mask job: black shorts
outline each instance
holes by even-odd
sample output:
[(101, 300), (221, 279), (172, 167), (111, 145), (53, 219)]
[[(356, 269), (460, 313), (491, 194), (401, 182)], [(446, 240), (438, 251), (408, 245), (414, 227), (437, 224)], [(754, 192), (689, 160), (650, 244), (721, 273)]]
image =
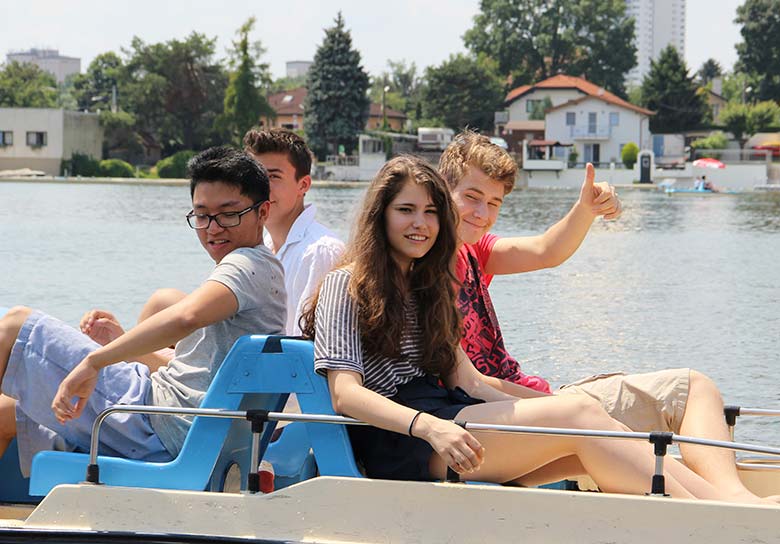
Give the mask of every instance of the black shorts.
[[(364, 466), (367, 477), (384, 479), (428, 481), (434, 480), (429, 471), (429, 461), (434, 449), (424, 440), (406, 435), (367, 426), (349, 426), (348, 429), (355, 457)], [(439, 378), (432, 376), (423, 376), (399, 387), (397, 393), (391, 400), (415, 410), (419, 410), (443, 419), (452, 420), (466, 406), (483, 403), (483, 400), (473, 398), (460, 388), (448, 389), (439, 384)]]

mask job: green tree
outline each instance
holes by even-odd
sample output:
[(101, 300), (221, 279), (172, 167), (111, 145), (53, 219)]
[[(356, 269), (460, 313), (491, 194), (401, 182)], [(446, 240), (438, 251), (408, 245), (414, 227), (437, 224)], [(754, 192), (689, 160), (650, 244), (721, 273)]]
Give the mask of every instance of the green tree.
[[(234, 43), (237, 58), (232, 63), (235, 68), (230, 75), (228, 87), (225, 93), (223, 114), (220, 118), (220, 126), (227, 134), (228, 139), (239, 146), (244, 134), (253, 126), (258, 124), (261, 116), (272, 117), (276, 114), (260, 91), (259, 84), (271, 81), (266, 75), (268, 71), (268, 64), (258, 65), (250, 53), (249, 33), (253, 30), (256, 20), (252, 16), (237, 31), (238, 41)], [(253, 51), (257, 54), (262, 54), (263, 50), (259, 42), (254, 42)]]
[(715, 59), (711, 58), (702, 64), (697, 73), (698, 79), (701, 84), (705, 85), (715, 78), (723, 75), (723, 71), (721, 65)]
[(464, 34), (465, 45), (474, 53), (487, 55), (497, 61), (500, 75), (512, 75), (515, 85), (535, 82), (559, 73), (582, 76), (616, 94), (625, 95), (624, 76), (636, 63), (636, 48), (633, 43), (635, 20), (626, 15), (625, 0), (481, 0), (479, 13), (474, 19), (474, 26)]
[(335, 20), (335, 25), (325, 30), (325, 38), (315, 54), (314, 62), (307, 75), (307, 84), (308, 92), (305, 102), (305, 112), (304, 125), (309, 144), (317, 155), (322, 158), (329, 152), (335, 152), (341, 144), (348, 153), (356, 146), (359, 133), (364, 130), (368, 115), (370, 103), (367, 93), (369, 85), (369, 78), (360, 63), (360, 53), (352, 47), (351, 33), (346, 28), (340, 11)]
[(488, 59), (459, 54), (454, 55), (437, 67), (429, 67), (426, 71), (427, 82), (423, 96), (423, 112), (425, 117), (441, 119), (449, 127), (456, 131), (469, 127), (484, 130), (493, 128), (494, 114), (501, 105), (504, 97), (502, 80), (496, 75), (496, 64)]
[(161, 160), (155, 166), (157, 173), (160, 178), (186, 178), (186, 166), (189, 160), (197, 154), (193, 151), (187, 150), (183, 150)]
[(551, 97), (545, 97), (541, 103), (534, 104), (532, 111), (529, 115), (529, 120), (544, 120), (546, 115), (546, 111), (554, 106), (550, 98)]
[(723, 81), (722, 96), (729, 102), (745, 102), (754, 100), (756, 94), (753, 89), (758, 89), (759, 84), (757, 75), (736, 71), (734, 72), (725, 74)]
[(220, 142), (220, 136), (215, 127), (216, 118), (222, 110), (228, 78), (224, 69), (215, 59), (215, 39), (209, 39), (205, 35), (194, 32), (183, 40), (171, 40), (165, 43), (147, 44), (137, 37), (132, 40), (130, 50), (125, 52), (128, 57), (123, 85), (120, 91), (125, 109), (136, 116), (136, 128), (153, 134), (167, 155), (180, 149), (201, 149)]
[(721, 114), (721, 120), (726, 128), (730, 132), (743, 148), (747, 140), (754, 134), (780, 123), (780, 107), (774, 101), (765, 101), (754, 105), (737, 103), (728, 103)]
[[(725, 149), (728, 145), (728, 137), (721, 131), (715, 131), (705, 138), (699, 138), (691, 143), (691, 147), (697, 150), (706, 150)], [(713, 152), (701, 152), (696, 155), (702, 157), (719, 158), (720, 154)]]
[(411, 119), (417, 119), (417, 106), (421, 103), (422, 80), (417, 74), (417, 68), (415, 63), (407, 64), (405, 60), (397, 61), (388, 60), (389, 71), (385, 71), (377, 77), (372, 77), (370, 95), (372, 102), (382, 103), (383, 89), (388, 88), (384, 95), (385, 104), (389, 107), (402, 112)]
[(674, 47), (670, 45), (663, 50), (657, 60), (651, 61), (651, 69), (643, 81), (641, 94), (645, 107), (656, 112), (650, 119), (650, 130), (654, 133), (675, 133), (699, 127), (706, 117), (708, 109), (704, 96), (700, 93), (684, 61)]
[(738, 55), (737, 69), (756, 76), (758, 86), (753, 89), (758, 100), (780, 100), (780, 15), (780, 0), (746, 0), (737, 10), (736, 24), (741, 25), (741, 33), (743, 41), (736, 46)]
[(99, 172), (101, 176), (115, 178), (131, 178), (136, 177), (135, 170), (131, 164), (119, 159), (106, 159), (99, 162)]
[(36, 65), (29, 63), (10, 62), (0, 72), (0, 107), (52, 108), (58, 107), (58, 92), (56, 80), (51, 74), (42, 70)]
[(289, 91), (306, 85), (306, 76), (288, 77), (284, 77), (273, 80), (267, 89), (268, 94), (272, 94), (280, 92)]
[(80, 110), (96, 111), (98, 109), (103, 110), (110, 109), (113, 100), (113, 96), (121, 87), (121, 82), (124, 76), (124, 65), (121, 58), (113, 52), (108, 52), (99, 55), (91, 62), (85, 73), (76, 75), (73, 81), (73, 94)]
[(637, 160), (639, 151), (639, 147), (633, 142), (629, 142), (622, 147), (621, 154), (621, 160), (627, 169), (632, 169)]

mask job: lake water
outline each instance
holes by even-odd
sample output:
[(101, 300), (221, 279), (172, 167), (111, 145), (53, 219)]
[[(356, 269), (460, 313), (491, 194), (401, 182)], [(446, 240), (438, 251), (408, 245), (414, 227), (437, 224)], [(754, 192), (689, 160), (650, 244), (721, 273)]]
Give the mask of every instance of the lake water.
[[(577, 254), (557, 269), (495, 279), (491, 291), (510, 351), (521, 361), (526, 372), (546, 376), (555, 386), (594, 373), (617, 370), (636, 372), (686, 365), (707, 373), (720, 385), (727, 402), (751, 407), (780, 408), (777, 376), (780, 347), (780, 194), (750, 194), (731, 196), (668, 196), (654, 192), (626, 191), (621, 194), (625, 212), (618, 222), (597, 221)], [(132, 324), (143, 303), (156, 287), (167, 286), (188, 290), (201, 283), (212, 265), (183, 219), (189, 208), (188, 189), (180, 187), (0, 183), (0, 305), (24, 304), (40, 308), (75, 325), (85, 311), (96, 306), (114, 311), (125, 325)], [(494, 232), (505, 235), (538, 234), (564, 215), (578, 197), (574, 191), (517, 191), (507, 198)], [(318, 206), (318, 217), (345, 238), (363, 190), (354, 188), (314, 188), (308, 198)], [(780, 445), (780, 420), (742, 418), (736, 438)]]

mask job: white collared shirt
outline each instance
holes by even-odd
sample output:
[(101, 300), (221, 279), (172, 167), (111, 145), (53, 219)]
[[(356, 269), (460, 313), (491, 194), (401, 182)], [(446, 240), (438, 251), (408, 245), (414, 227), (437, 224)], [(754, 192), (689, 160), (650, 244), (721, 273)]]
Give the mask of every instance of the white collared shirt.
[(301, 330), (298, 322), (306, 302), (314, 293), (325, 276), (339, 261), (344, 251), (344, 243), (330, 230), (315, 220), (316, 209), (314, 204), (307, 204), (292, 225), (284, 243), (278, 251), (274, 249), (272, 238), (266, 229), (264, 233), (264, 244), (272, 250), (281, 262), (285, 272), (285, 287), (287, 294), (287, 310), (286, 335), (301, 335)]

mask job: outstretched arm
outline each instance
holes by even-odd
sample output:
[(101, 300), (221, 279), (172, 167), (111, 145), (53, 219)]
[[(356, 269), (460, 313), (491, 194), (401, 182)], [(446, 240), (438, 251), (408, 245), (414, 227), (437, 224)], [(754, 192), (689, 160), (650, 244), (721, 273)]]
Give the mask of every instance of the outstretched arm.
[(621, 204), (612, 187), (606, 183), (594, 183), (595, 170), (592, 164), (588, 163), (579, 199), (565, 217), (548, 229), (544, 234), (536, 236), (503, 238), (496, 241), (486, 267), (487, 274), (509, 274), (525, 272), (558, 266), (572, 256), (584, 239), (595, 217), (602, 216), (606, 219), (616, 219), (622, 212)]
[(482, 464), (484, 451), (480, 443), (467, 431), (449, 421), (424, 413), (414, 419), (417, 414), (416, 410), (403, 406), (364, 387), (359, 373), (348, 371), (328, 371), (328, 379), (334, 410), (338, 413), (350, 416), (380, 428), (403, 434), (409, 433), (412, 420), (411, 434), (428, 442), (445, 463), (458, 472), (466, 472), (476, 469)]
[[(238, 302), (232, 291), (224, 285), (215, 281), (207, 281), (199, 288), (176, 304), (150, 317), (132, 329), (108, 344), (87, 355), (69, 374), (62, 382), (52, 402), (52, 408), (57, 418), (62, 422), (79, 417), (96, 384), (99, 371), (104, 367), (123, 360), (132, 360), (138, 357), (174, 343), (198, 329), (230, 317), (238, 310)], [(79, 398), (74, 406), (71, 401), (75, 397)]]

